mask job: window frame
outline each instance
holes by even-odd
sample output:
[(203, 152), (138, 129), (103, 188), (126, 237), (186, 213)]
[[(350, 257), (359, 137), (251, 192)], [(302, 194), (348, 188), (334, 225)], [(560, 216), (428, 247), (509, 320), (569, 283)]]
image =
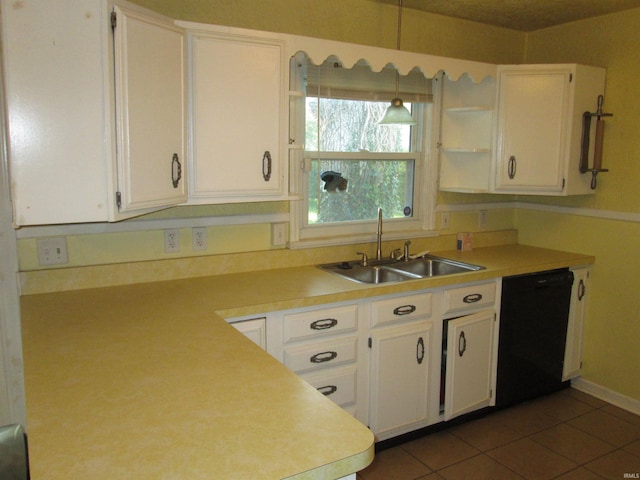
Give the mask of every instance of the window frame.
[[(307, 176), (310, 169), (309, 159), (326, 158), (333, 156), (344, 158), (353, 155), (342, 152), (305, 152), (304, 141), (298, 143), (294, 139), (305, 139), (305, 106), (306, 96), (301, 75), (293, 65), (297, 62), (293, 58), (290, 76), (290, 170), (290, 192), (298, 199), (291, 202), (290, 216), (291, 220), (290, 237), (290, 248), (296, 248), (361, 243), (375, 240), (377, 225), (376, 220), (346, 222), (342, 224), (308, 224), (309, 183)], [(437, 195), (437, 149), (438, 127), (435, 113), (438, 109), (437, 78), (433, 78), (433, 88), (434, 94), (432, 103), (427, 104), (413, 103), (414, 116), (419, 119), (418, 125), (411, 127), (412, 152), (405, 153), (390, 154), (398, 159), (414, 158), (413, 213), (411, 218), (384, 219), (383, 240), (401, 239), (437, 235), (435, 228), (435, 211)], [(369, 153), (356, 154), (360, 158), (380, 159), (381, 156), (388, 158), (389, 154)]]

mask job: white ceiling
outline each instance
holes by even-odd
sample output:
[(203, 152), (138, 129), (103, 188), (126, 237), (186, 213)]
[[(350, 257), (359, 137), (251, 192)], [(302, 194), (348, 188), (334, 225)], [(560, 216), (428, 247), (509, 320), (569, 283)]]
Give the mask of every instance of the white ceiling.
[[(416, 9), (431, 13), (464, 19), (526, 32), (583, 19), (640, 7), (640, 0), (403, 0), (403, 8)], [(398, 5), (398, 0), (373, 0), (384, 3)]]

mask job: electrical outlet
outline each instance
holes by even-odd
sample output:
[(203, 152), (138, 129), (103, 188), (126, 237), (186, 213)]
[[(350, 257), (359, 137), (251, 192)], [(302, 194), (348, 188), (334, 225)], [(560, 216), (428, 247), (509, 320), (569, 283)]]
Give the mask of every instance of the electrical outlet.
[(179, 234), (179, 229), (168, 229), (164, 231), (164, 247), (165, 253), (174, 253), (180, 251)]
[(202, 251), (207, 250), (207, 231), (206, 227), (193, 227), (192, 230), (192, 251)]
[(57, 237), (55, 238), (49, 238), (37, 239), (37, 247), (38, 261), (39, 265), (51, 265), (68, 263), (68, 257), (67, 246), (65, 237)]
[(488, 211), (486, 210), (480, 210), (479, 213), (479, 228), (484, 230), (487, 226), (488, 220)]
[(450, 218), (449, 217), (449, 212), (441, 212), (440, 217), (440, 228), (443, 229), (448, 229), (449, 227), (449, 222)]

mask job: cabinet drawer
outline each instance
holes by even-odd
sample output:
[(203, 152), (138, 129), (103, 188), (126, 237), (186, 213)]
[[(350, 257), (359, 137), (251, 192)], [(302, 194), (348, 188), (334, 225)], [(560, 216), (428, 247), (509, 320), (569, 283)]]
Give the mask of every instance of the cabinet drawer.
[(496, 292), (496, 286), (495, 282), (488, 283), (445, 290), (443, 297), (443, 313), (456, 312), (461, 311), (494, 305)]
[(295, 340), (318, 337), (341, 332), (355, 331), (357, 328), (357, 305), (349, 305), (341, 307), (335, 307), (320, 309), (313, 311), (298, 313), (284, 315), (284, 343)]
[(416, 318), (430, 315), (432, 307), (432, 293), (421, 293), (423, 294), (412, 295), (373, 302), (371, 306), (371, 326), (375, 326), (383, 324), (390, 323), (400, 320)]
[(311, 344), (285, 348), (284, 353), (284, 363), (286, 367), (297, 373), (314, 370), (347, 363), (355, 362), (357, 354), (357, 336), (349, 336), (343, 338), (322, 342), (315, 342)]
[(356, 402), (356, 366), (346, 368), (336, 369), (321, 373), (315, 374), (300, 375), (302, 378), (335, 403), (340, 406), (351, 404)]

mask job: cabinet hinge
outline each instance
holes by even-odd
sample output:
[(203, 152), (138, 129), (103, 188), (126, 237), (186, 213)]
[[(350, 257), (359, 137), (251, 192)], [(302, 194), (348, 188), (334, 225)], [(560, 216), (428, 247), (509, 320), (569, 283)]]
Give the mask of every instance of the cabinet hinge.
[(370, 348), (371, 350), (372, 346), (372, 339), (370, 336), (368, 339), (368, 348)]
[(117, 191), (116, 194), (116, 204), (118, 209), (120, 209), (122, 202), (121, 192)]
[(562, 185), (562, 190), (564, 190), (566, 184), (566, 180), (567, 179), (563, 178)]
[(571, 83), (573, 79), (573, 73), (570, 73), (569, 82)]
[(110, 18), (111, 26), (112, 30), (116, 28), (117, 24), (117, 15), (115, 11), (112, 11), (111, 14)]

